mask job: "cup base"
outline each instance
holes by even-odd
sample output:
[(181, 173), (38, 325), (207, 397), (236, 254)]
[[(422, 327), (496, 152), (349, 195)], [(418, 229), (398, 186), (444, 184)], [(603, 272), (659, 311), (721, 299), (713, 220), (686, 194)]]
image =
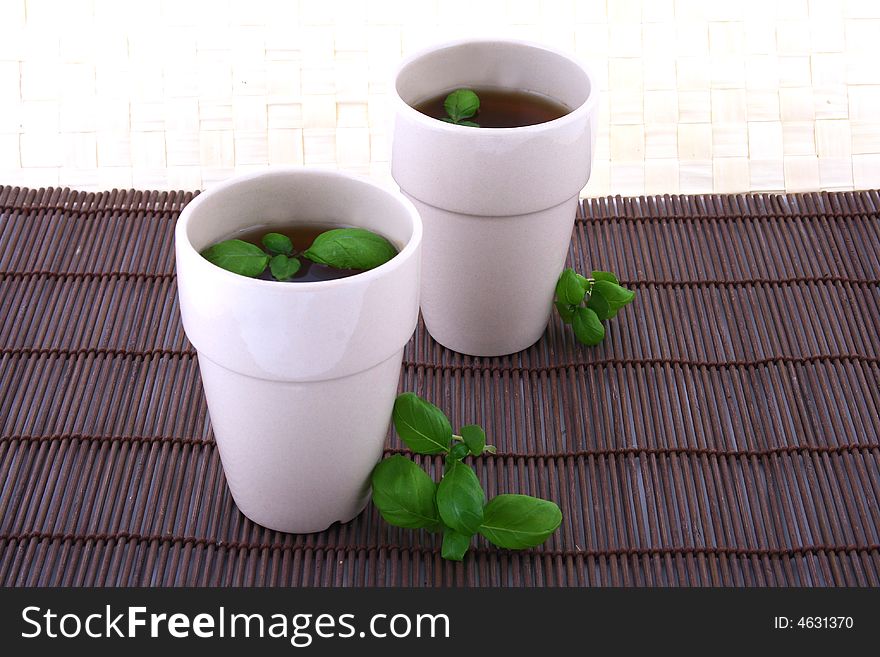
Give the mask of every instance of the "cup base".
[(528, 337), (522, 340), (505, 344), (482, 345), (469, 340), (469, 336), (445, 336), (440, 333), (435, 333), (430, 324), (426, 320), (426, 329), (433, 339), (442, 346), (454, 352), (473, 357), (498, 357), (510, 355), (526, 350), (538, 342), (543, 336), (546, 330), (546, 325), (537, 335)]
[(370, 500), (369, 491), (362, 501), (356, 506), (352, 512), (344, 514), (339, 518), (333, 521), (307, 524), (278, 523), (270, 517), (262, 518), (260, 512), (252, 513), (245, 511), (233, 495), (233, 499), (238, 509), (247, 519), (256, 524), (268, 529), (285, 533), (298, 534), (311, 534), (323, 532), (336, 523), (343, 524), (350, 522), (359, 516), (367, 506)]

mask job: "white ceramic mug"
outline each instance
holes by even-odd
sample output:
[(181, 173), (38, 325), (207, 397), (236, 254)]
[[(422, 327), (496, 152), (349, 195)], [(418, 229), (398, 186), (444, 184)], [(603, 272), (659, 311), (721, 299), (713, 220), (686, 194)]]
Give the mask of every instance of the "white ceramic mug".
[[(395, 119), (392, 148), (392, 175), (406, 196), (415, 203), (424, 224), (421, 308), (428, 331), (439, 343), (458, 352), (480, 356), (504, 355), (525, 349), (541, 338), (548, 322), (555, 286), (564, 264), (574, 222), (579, 193), (588, 181), (597, 131), (597, 89), (588, 69), (568, 56), (545, 46), (516, 40), (463, 40), (432, 47), (405, 60), (397, 71), (394, 86)], [(573, 111), (561, 118), (541, 124), (512, 128), (477, 128), (454, 125), (431, 118), (412, 108), (422, 100), (463, 87), (492, 87), (536, 92), (561, 102)]]
[[(201, 193), (182, 211), (176, 227), (176, 261), (181, 313), (186, 334), (196, 350), (216, 441), (232, 495), (240, 510), (253, 521), (276, 530), (303, 533), (323, 530), (335, 521), (348, 521), (363, 509), (369, 497), (369, 473), (380, 458), (396, 394), (403, 350), (417, 323), (422, 226), (416, 209), (401, 195), (362, 178), (333, 171), (285, 168), (237, 177)], [(200, 251), (242, 229), (261, 224), (282, 224), (290, 221), (363, 227), (382, 234), (399, 248), (399, 255), (377, 268), (345, 278), (320, 282), (286, 283), (247, 278), (219, 268), (201, 257)]]

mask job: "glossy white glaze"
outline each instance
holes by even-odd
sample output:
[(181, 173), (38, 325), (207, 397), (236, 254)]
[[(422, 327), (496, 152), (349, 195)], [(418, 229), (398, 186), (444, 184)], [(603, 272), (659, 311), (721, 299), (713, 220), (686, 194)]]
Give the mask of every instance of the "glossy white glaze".
[[(550, 314), (554, 286), (563, 266), (575, 216), (578, 195), (589, 178), (597, 127), (597, 90), (588, 69), (568, 56), (540, 44), (511, 40), (463, 40), (436, 46), (406, 59), (397, 71), (394, 87), (395, 120), (392, 149), (392, 176), (418, 209), (425, 225), (421, 305), (428, 330), (437, 341), (454, 350), (478, 356), (497, 356), (525, 349), (542, 336)], [(574, 109), (566, 116), (542, 124), (514, 128), (480, 129), (453, 125), (425, 116), (410, 106), (440, 92), (466, 86), (491, 86), (528, 90), (552, 97)]]
[[(280, 168), (234, 178), (198, 195), (181, 213), (175, 233), (178, 286), (184, 329), (197, 351), (212, 424), (231, 491), (240, 509), (255, 522), (273, 529), (302, 533), (322, 530), (335, 521), (352, 519), (366, 505), (369, 473), (381, 455), (397, 385), (403, 348), (413, 333), (417, 319), (422, 228), (416, 209), (400, 194), (362, 178), (333, 171), (296, 168)], [(198, 251), (238, 230), (257, 224), (286, 223), (290, 221), (361, 226), (381, 233), (402, 249), (396, 258), (373, 270), (343, 279), (306, 283), (284, 283), (246, 278), (212, 265)]]

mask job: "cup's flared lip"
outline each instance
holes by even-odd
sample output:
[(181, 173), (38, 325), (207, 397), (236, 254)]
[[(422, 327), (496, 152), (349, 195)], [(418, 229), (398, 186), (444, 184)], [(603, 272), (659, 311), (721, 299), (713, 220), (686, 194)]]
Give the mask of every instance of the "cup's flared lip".
[[(235, 175), (201, 192), (182, 210), (175, 228), (175, 248), (185, 250), (199, 265), (210, 269), (211, 275), (227, 278), (230, 285), (247, 285), (265, 289), (270, 287), (292, 293), (311, 292), (336, 288), (348, 285), (365, 283), (388, 274), (412, 257), (422, 242), (422, 222), (417, 210), (410, 200), (393, 188), (362, 175), (336, 170), (304, 166), (273, 166), (260, 171)], [(223, 269), (204, 258), (189, 240), (187, 229), (191, 214), (209, 197), (241, 184), (256, 181), (267, 176), (288, 176), (293, 179), (304, 176), (310, 176), (345, 179), (372, 187), (391, 197), (405, 209), (411, 221), (412, 231), (409, 239), (404, 246), (393, 258), (379, 266), (347, 277), (322, 281), (298, 282), (294, 283), (259, 279), (245, 276)]]
[[(438, 43), (419, 50), (404, 58), (395, 71), (392, 81), (392, 93), (397, 110), (414, 120), (430, 128), (458, 133), (465, 129), (476, 139), (496, 138), (500, 135), (513, 134), (538, 133), (561, 128), (568, 124), (582, 120), (585, 115), (589, 115), (598, 101), (598, 90), (596, 86), (596, 78), (589, 65), (567, 52), (537, 41), (500, 37), (487, 37), (483, 38), (462, 38)], [(546, 122), (518, 127), (473, 129), (473, 127), (457, 125), (435, 119), (419, 112), (403, 99), (398, 91), (397, 84), (401, 73), (415, 61), (443, 50), (455, 48), (473, 44), (482, 44), (486, 45), (499, 44), (546, 51), (571, 62), (581, 69), (589, 82), (590, 89), (586, 100), (563, 116)]]

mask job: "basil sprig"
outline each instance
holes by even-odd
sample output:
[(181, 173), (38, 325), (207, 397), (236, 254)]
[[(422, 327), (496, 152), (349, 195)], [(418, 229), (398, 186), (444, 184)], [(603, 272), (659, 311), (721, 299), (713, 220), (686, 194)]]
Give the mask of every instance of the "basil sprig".
[(234, 239), (222, 241), (202, 251), (201, 255), (214, 264), (229, 271), (248, 277), (259, 277), (268, 266), (273, 277), (280, 281), (290, 280), (301, 268), (300, 257), (338, 269), (370, 270), (386, 262), (398, 254), (396, 248), (382, 236), (362, 228), (340, 228), (326, 231), (318, 235), (308, 249), (297, 254), (290, 239), (283, 234), (270, 232), (264, 235), (261, 240), (263, 248), (242, 240)]
[(615, 317), (619, 310), (633, 301), (635, 293), (620, 285), (614, 273), (594, 270), (589, 278), (583, 276), (568, 268), (561, 274), (556, 287), (555, 306), (564, 323), (572, 325), (578, 341), (591, 347), (601, 343), (605, 336), (603, 321)]
[(446, 559), (460, 561), (468, 550), (474, 535), (479, 534), (495, 546), (511, 549), (522, 549), (540, 545), (560, 526), (562, 517), (559, 507), (553, 502), (524, 495), (499, 495), (487, 501), (474, 469), (462, 461), (466, 457), (495, 452), (495, 447), (487, 445), (484, 431), (478, 425), (468, 425), (460, 429), (460, 435), (454, 434), (447, 416), (437, 407), (409, 391), (400, 395), (395, 401), (392, 418), (396, 430), (402, 441), (415, 453), (432, 455), (445, 454), (445, 473), (438, 484), (420, 467), (404, 455), (393, 455), (380, 462), (371, 475), (373, 502), (386, 522), (395, 526), (412, 529), (422, 528), (442, 534), (441, 556)]

